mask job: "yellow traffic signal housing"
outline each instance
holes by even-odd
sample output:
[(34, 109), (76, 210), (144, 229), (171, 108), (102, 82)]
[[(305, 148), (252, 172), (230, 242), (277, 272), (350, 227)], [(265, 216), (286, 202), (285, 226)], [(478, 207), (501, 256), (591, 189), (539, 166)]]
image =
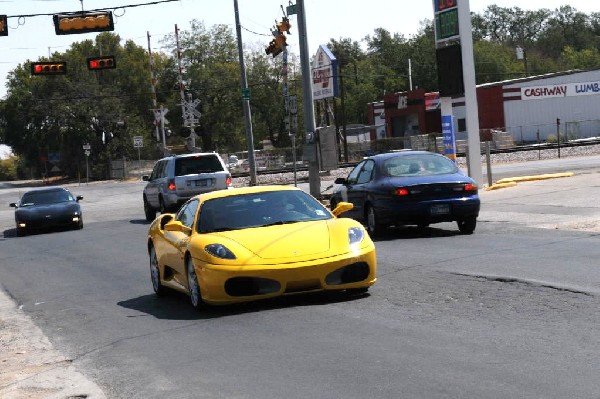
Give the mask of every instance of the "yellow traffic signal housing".
[(66, 74), (66, 62), (32, 62), (31, 65), (31, 75), (35, 76), (40, 75), (62, 75)]
[(116, 62), (114, 56), (105, 56), (101, 57), (95, 57), (87, 58), (87, 66), (89, 70), (95, 70), (112, 69), (116, 68)]
[(277, 34), (275, 38), (271, 41), (266, 49), (266, 54), (272, 54), (273, 57), (275, 57), (281, 53), (286, 45), (286, 39), (285, 35), (281, 34)]
[(8, 30), (7, 19), (7, 15), (0, 15), (0, 36), (8, 36)]
[[(266, 49), (265, 51), (267, 55), (269, 54), (273, 54), (276, 50), (276, 46), (275, 39), (273, 39), (269, 44)], [(272, 56), (275, 57), (275, 55)]]
[(289, 34), (290, 34), (291, 24), (288, 18), (283, 18), (282, 21), (276, 24), (277, 29), (279, 33), (283, 33), (285, 32)]
[(55, 31), (57, 35), (77, 34), (93, 32), (114, 31), (114, 25), (112, 11), (103, 11), (101, 12), (87, 12), (73, 13), (57, 14), (53, 16)]

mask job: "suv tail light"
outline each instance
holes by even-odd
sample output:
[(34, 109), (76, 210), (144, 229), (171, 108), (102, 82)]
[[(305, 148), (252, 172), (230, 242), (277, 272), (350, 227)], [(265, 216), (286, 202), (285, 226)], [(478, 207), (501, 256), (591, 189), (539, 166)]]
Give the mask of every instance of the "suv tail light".
[(168, 190), (170, 191), (174, 191), (176, 190), (176, 186), (175, 179), (170, 179), (168, 182)]
[(226, 178), (226, 186), (228, 187), (232, 185), (232, 178), (229, 174)]

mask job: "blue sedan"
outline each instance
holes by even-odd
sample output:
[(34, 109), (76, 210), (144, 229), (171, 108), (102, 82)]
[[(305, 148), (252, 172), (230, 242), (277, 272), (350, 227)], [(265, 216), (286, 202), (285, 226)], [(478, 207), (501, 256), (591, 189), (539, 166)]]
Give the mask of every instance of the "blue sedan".
[(476, 182), (461, 171), (453, 161), (440, 154), (424, 151), (400, 151), (367, 157), (354, 167), (346, 178), (338, 178), (335, 182), (337, 186), (330, 200), (332, 210), (340, 202), (351, 202), (355, 207), (343, 215), (362, 222), (372, 236), (376, 236), (389, 226), (416, 225), (422, 227), (441, 222), (456, 222), (459, 230), (463, 234), (472, 234), (476, 227), (476, 223), (480, 208), (480, 200)]

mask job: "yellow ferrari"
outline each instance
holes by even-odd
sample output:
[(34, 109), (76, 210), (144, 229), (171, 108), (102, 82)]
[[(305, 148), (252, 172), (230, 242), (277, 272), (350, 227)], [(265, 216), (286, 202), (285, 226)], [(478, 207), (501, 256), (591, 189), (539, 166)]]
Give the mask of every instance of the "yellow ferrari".
[(376, 257), (375, 246), (362, 225), (350, 218), (337, 218), (338, 215), (352, 208), (352, 204), (341, 202), (332, 212), (306, 192), (291, 186), (256, 186), (215, 191), (198, 195), (186, 202), (176, 214), (161, 214), (150, 224), (147, 242), (152, 285), (156, 294), (160, 295), (168, 288), (189, 294), (192, 306), (200, 310), (205, 304), (216, 305), (258, 300), (284, 295), (331, 290), (344, 290), (350, 293), (365, 293), (376, 280)]

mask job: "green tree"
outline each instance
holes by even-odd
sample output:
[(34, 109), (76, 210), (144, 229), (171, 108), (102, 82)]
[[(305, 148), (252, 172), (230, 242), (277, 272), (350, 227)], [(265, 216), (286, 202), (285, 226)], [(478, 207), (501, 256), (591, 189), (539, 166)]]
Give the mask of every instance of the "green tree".
[[(124, 49), (120, 44), (120, 37), (109, 32), (96, 35), (95, 41), (89, 40), (73, 44), (65, 53), (53, 53), (49, 59), (67, 60), (68, 74), (59, 76), (30, 76), (28, 71), (29, 61), (19, 66), (9, 74), (7, 99), (2, 104), (3, 123), (0, 127), (4, 140), (38, 175), (46, 173), (50, 168), (59, 167), (62, 174), (73, 177), (80, 174), (84, 160), (82, 145), (88, 142), (92, 148), (90, 159), (94, 176), (104, 178), (108, 176), (108, 162), (112, 159), (129, 156), (133, 153), (131, 133), (150, 135), (149, 125), (153, 120), (150, 110), (150, 97), (140, 86), (141, 79), (148, 81), (148, 60), (144, 51), (129, 41)], [(115, 56), (119, 68), (99, 71), (89, 71), (86, 65), (86, 58), (109, 54)], [(50, 154), (59, 154), (60, 162), (49, 165), (47, 161)]]

